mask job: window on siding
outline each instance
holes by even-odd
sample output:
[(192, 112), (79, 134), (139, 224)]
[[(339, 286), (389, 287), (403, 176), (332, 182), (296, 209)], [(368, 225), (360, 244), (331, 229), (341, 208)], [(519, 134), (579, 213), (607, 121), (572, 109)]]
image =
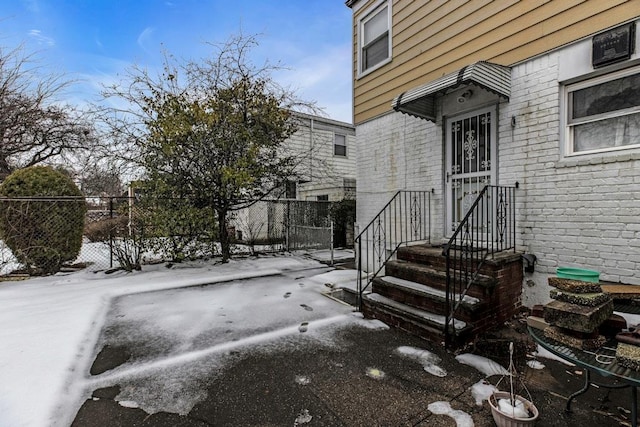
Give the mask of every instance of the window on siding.
[(328, 195), (318, 195), (316, 198), (317, 201), (328, 201)]
[(334, 155), (337, 156), (347, 156), (346, 137), (345, 135), (335, 134), (334, 139)]
[(582, 154), (640, 147), (640, 66), (570, 85), (566, 87), (567, 123), (567, 154)]
[(297, 197), (297, 183), (296, 181), (288, 180), (286, 183), (285, 194), (285, 198), (290, 199), (296, 199)]
[(363, 18), (359, 20), (358, 26), (360, 51), (359, 52), (359, 73), (362, 74), (370, 71), (391, 59), (391, 43), (390, 10), (389, 2), (386, 1), (376, 7), (371, 12), (364, 14)]

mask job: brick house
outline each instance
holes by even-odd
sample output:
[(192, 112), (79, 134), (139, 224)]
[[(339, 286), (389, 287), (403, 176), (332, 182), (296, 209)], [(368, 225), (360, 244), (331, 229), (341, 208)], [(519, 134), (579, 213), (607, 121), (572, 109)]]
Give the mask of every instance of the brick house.
[[(560, 265), (599, 270), (601, 280), (640, 286), (640, 59), (637, 26), (640, 19), (640, 4), (636, 1), (529, 1), (429, 2), (394, 0), (348, 0), (345, 4), (353, 10), (353, 54), (354, 122), (357, 138), (357, 228), (363, 231), (399, 190), (429, 192), (429, 244), (446, 243), (486, 184), (513, 188), (514, 253), (531, 255), (523, 262), (530, 267), (517, 278), (518, 292), (509, 291), (514, 308), (521, 304), (529, 307), (550, 300), (547, 279)], [(495, 205), (484, 226), (486, 236), (498, 225)], [(374, 293), (385, 294), (380, 284)], [(398, 258), (412, 258), (399, 252)]]

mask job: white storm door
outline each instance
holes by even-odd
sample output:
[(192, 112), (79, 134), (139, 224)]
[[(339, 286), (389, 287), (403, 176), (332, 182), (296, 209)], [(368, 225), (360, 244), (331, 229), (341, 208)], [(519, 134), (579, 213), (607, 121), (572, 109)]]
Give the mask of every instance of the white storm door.
[[(493, 107), (446, 119), (446, 162), (445, 166), (446, 174), (446, 235), (451, 236), (485, 185), (494, 184), (496, 180), (494, 157), (496, 153), (496, 111)], [(484, 234), (490, 233), (493, 221), (489, 219), (489, 223), (480, 226), (487, 229), (477, 230)]]

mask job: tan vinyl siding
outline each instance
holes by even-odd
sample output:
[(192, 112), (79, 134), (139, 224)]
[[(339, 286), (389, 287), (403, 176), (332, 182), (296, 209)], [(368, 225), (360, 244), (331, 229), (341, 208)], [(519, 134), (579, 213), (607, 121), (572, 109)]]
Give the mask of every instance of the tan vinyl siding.
[[(459, 0), (418, 1), (394, 0), (392, 38), (393, 45), (392, 62), (354, 82), (354, 122), (357, 124), (390, 111), (393, 98), (407, 89), (427, 82), (476, 61), (485, 60), (505, 65), (510, 65), (622, 23), (640, 15), (640, 0), (549, 0), (544, 2), (535, 0), (473, 0), (469, 1)], [(354, 15), (354, 52), (357, 52), (357, 18), (374, 2), (370, 1)], [(354, 77), (357, 65), (354, 55)]]

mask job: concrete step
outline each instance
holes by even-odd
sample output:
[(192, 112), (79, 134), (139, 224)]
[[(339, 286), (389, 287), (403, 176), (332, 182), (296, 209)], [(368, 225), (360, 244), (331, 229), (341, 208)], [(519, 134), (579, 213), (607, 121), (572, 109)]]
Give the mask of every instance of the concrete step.
[[(389, 325), (406, 331), (412, 334), (433, 342), (440, 342), (444, 340), (444, 334), (445, 316), (439, 315), (398, 302), (374, 292), (363, 297), (363, 309), (365, 317), (378, 319)], [(464, 342), (466, 338), (470, 336), (473, 329), (473, 325), (458, 319), (454, 319), (453, 326), (449, 326), (451, 332), (454, 339), (460, 343)]]
[[(441, 315), (446, 315), (446, 292), (426, 285), (392, 276), (383, 276), (385, 277), (376, 278), (373, 283), (373, 292), (407, 305)], [(473, 313), (477, 311), (482, 307), (482, 300), (467, 295), (462, 298), (460, 316), (462, 320), (469, 321), (473, 321)], [(461, 295), (451, 295), (452, 301), (457, 301)]]

